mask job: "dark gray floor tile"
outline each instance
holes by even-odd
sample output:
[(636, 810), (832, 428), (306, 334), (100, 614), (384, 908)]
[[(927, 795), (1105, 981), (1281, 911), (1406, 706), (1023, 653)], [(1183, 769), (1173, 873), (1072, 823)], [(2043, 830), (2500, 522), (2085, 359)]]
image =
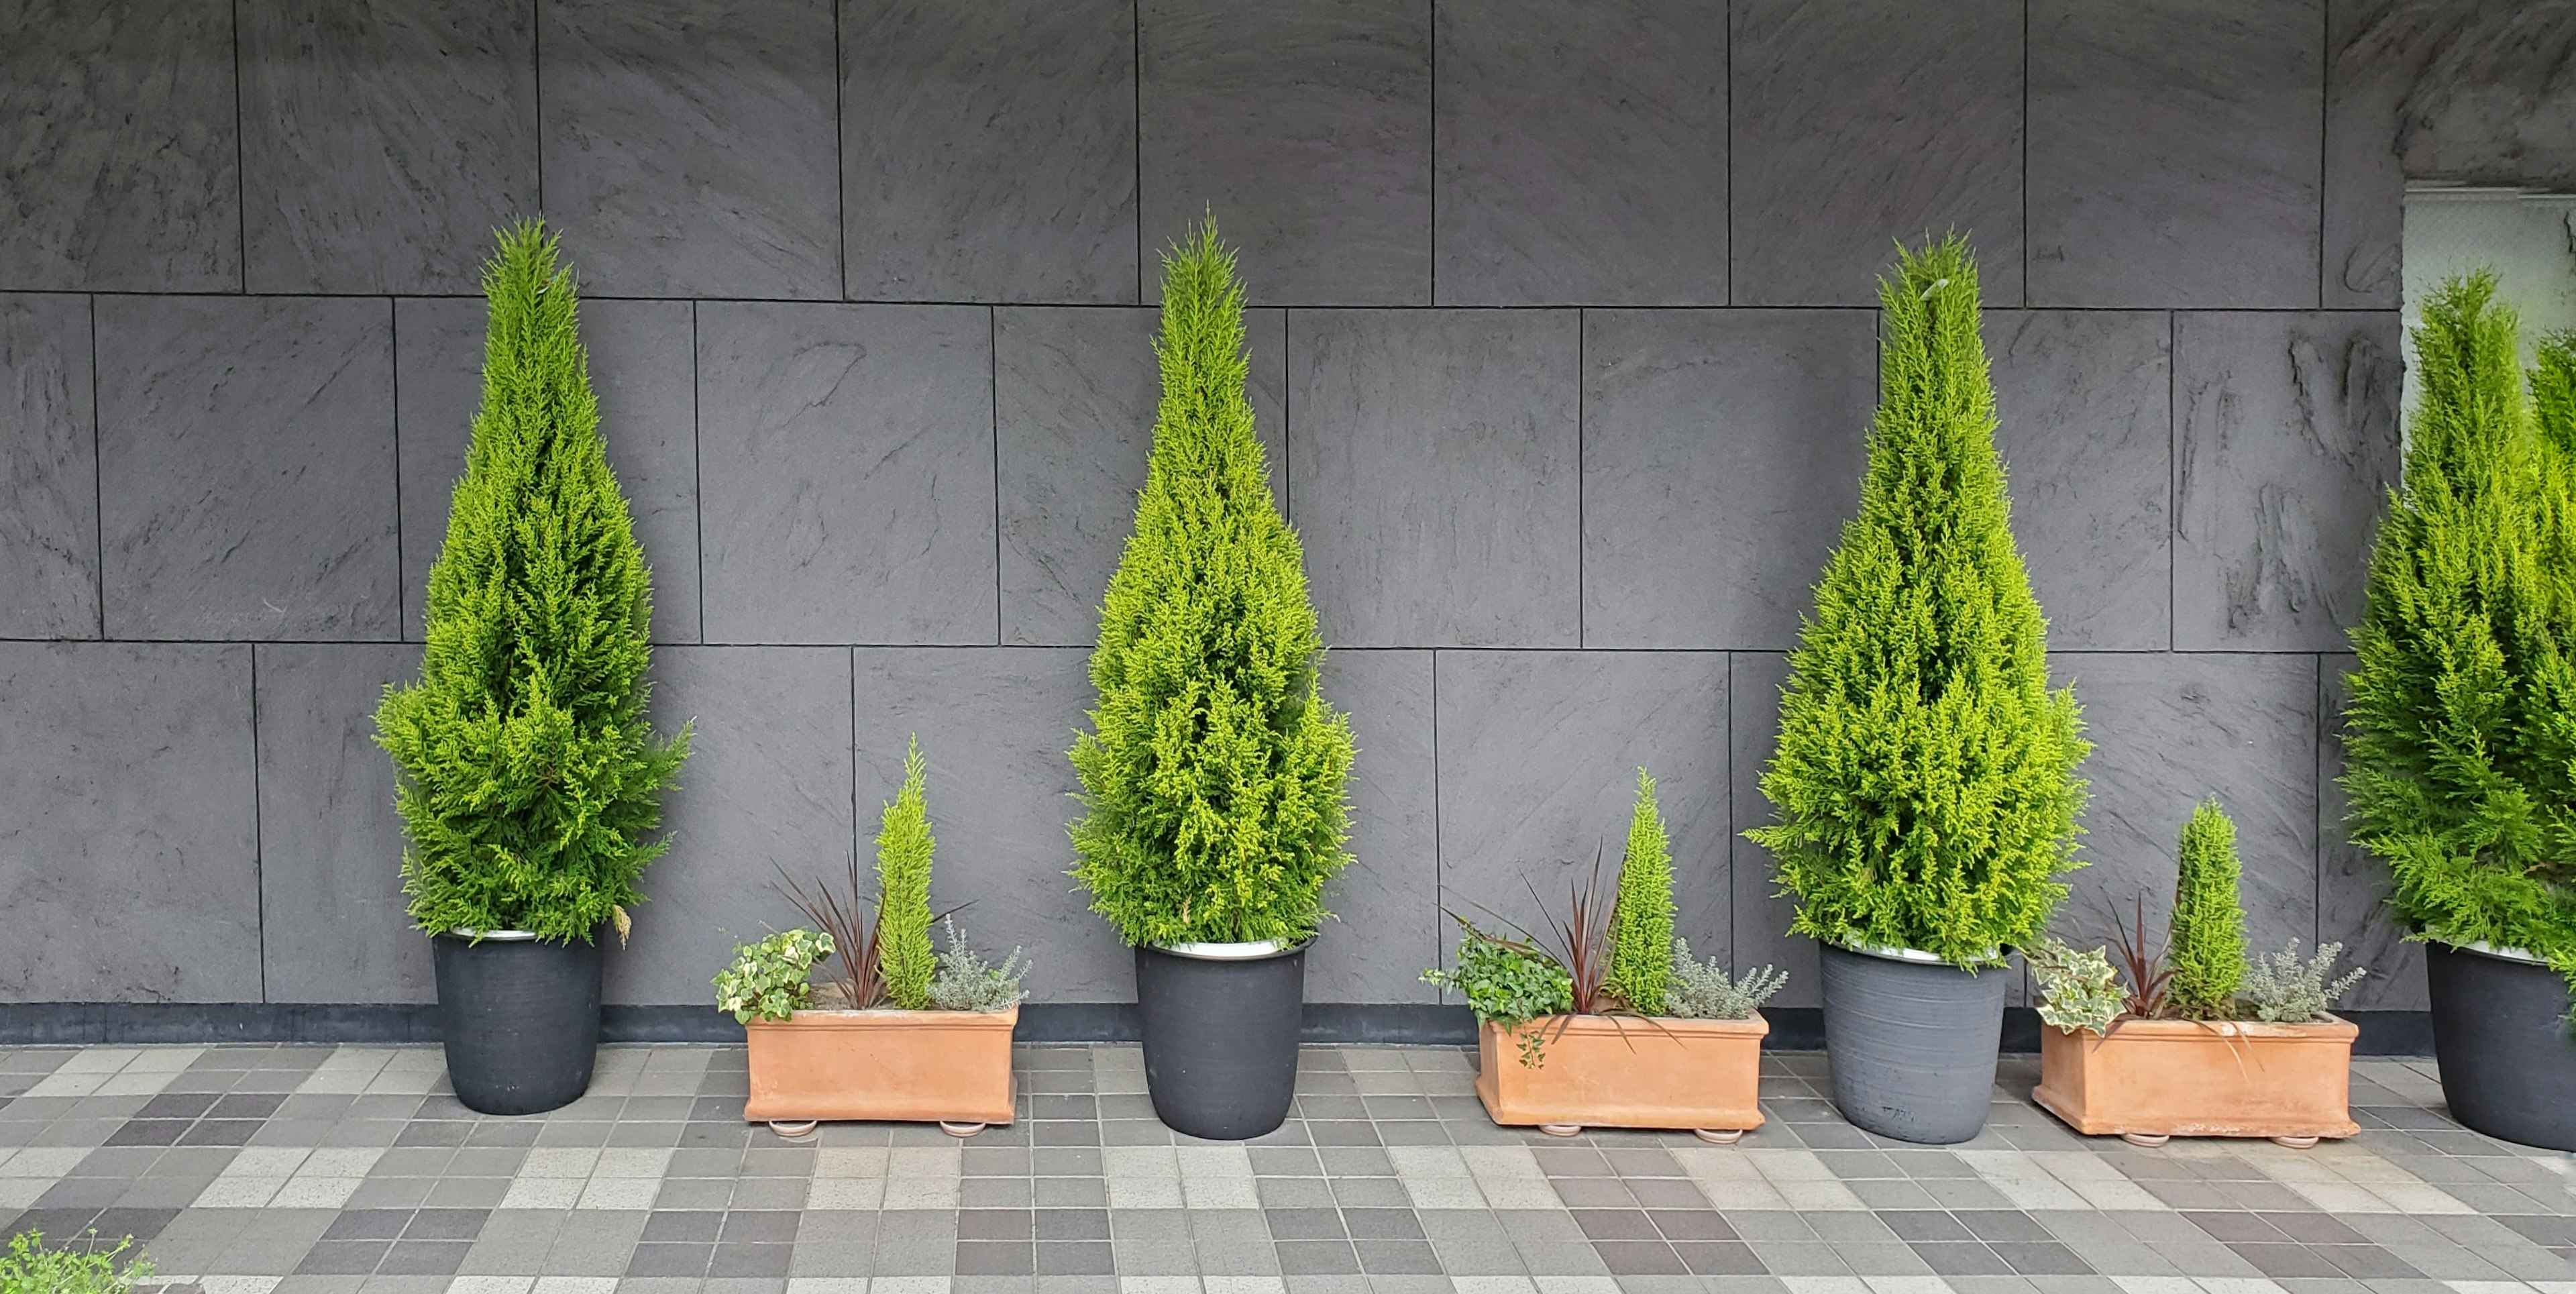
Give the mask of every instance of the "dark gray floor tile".
[(956, 1243), (955, 1256), (956, 1272), (960, 1275), (1035, 1275), (1034, 1244), (1029, 1241), (991, 1241), (961, 1240)]
[(1274, 1242), (1279, 1270), (1286, 1276), (1358, 1274), (1361, 1270), (1355, 1250), (1348, 1240), (1282, 1240)]
[(1610, 1273), (1615, 1276), (1688, 1275), (1688, 1269), (1672, 1246), (1660, 1240), (1595, 1240), (1593, 1247)]

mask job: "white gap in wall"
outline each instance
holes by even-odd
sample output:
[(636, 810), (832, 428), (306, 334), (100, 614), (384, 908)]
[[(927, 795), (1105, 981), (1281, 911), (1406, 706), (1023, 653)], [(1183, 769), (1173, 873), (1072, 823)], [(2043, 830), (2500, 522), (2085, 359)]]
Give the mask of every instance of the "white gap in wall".
[(2576, 328), (2576, 196), (2508, 189), (2426, 186), (2410, 188), (2404, 199), (2402, 234), (2402, 302), (2407, 341), (2408, 378), (2404, 406), (2410, 418), (2414, 406), (2412, 334), (2420, 319), (2421, 303), (2446, 279), (2481, 269), (2493, 270), (2499, 277), (2499, 295), (2521, 318), (2524, 364), (2530, 364), (2538, 337), (2549, 332)]

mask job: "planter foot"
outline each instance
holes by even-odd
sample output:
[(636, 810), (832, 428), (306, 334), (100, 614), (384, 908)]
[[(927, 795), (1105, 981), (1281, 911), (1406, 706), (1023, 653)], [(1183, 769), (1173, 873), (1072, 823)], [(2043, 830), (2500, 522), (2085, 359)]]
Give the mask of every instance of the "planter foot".
[(1702, 1141), (1720, 1145), (1731, 1145), (1740, 1142), (1745, 1133), (1742, 1129), (1718, 1129), (1700, 1128), (1693, 1130), (1694, 1135)]
[(2122, 1133), (2122, 1139), (2132, 1145), (2151, 1148), (2163, 1146), (2169, 1142), (2170, 1134)]
[(2276, 1144), (2290, 1149), (2311, 1149), (2319, 1143), (2320, 1138), (2316, 1136), (2276, 1136), (2269, 1139)]
[(943, 1132), (953, 1137), (962, 1139), (974, 1136), (985, 1130), (988, 1125), (982, 1122), (968, 1122), (941, 1120), (939, 1126)]
[(819, 1124), (815, 1120), (793, 1121), (771, 1120), (768, 1124), (769, 1129), (782, 1140), (799, 1141), (814, 1137)]
[(1546, 1135), (1561, 1138), (1570, 1138), (1581, 1134), (1584, 1125), (1570, 1123), (1549, 1123), (1540, 1125), (1539, 1130)]

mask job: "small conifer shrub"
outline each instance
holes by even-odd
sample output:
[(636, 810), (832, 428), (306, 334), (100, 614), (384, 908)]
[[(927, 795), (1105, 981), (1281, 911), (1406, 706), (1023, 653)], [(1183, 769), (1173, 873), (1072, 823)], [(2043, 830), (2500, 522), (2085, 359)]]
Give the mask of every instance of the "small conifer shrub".
[(908, 745), (903, 783), (896, 799), (884, 806), (877, 841), (879, 890), (876, 947), (883, 990), (889, 1003), (898, 1009), (917, 1010), (929, 1007), (932, 982), (938, 968), (931, 938), (930, 885), (935, 845), (926, 810), (925, 769), (916, 735)]
[(1611, 950), (1607, 978), (1610, 991), (1633, 1010), (1648, 1016), (1664, 1014), (1673, 971), (1672, 948), (1675, 913), (1669, 840), (1656, 799), (1656, 783), (1644, 768), (1639, 769), (1635, 802), (1611, 920)]
[(506, 228), (482, 281), (489, 304), (483, 395), (443, 545), (428, 579), (426, 645), (417, 684), (389, 687), (377, 712), (378, 741), (397, 767), (397, 805), (408, 839), (403, 868), (412, 919), (428, 932), (524, 930), (550, 941), (591, 941), (604, 923), (625, 933), (643, 869), (663, 852), (660, 800), (686, 758), (689, 730), (661, 740), (647, 726), (651, 578), (607, 457), (577, 324), (574, 277), (557, 262), (557, 239), (538, 223)]
[(2557, 416), (2562, 393), (2545, 362), (2538, 384), (2545, 418), (2535, 418), (2524, 397), (2516, 318), (2496, 297), (2492, 274), (2449, 281), (2427, 301), (2414, 335), (2416, 403), (2401, 482), (2374, 541), (2364, 618), (2355, 630), (2343, 782), (2351, 801), (2355, 840), (2391, 867), (2391, 907), (2415, 938), (2529, 949), (2576, 983), (2576, 649), (2576, 575), (2568, 557), (2566, 455), (2544, 442), (2537, 424)]
[(1150, 945), (1305, 940), (1326, 917), (1323, 885), (1348, 862), (1345, 781), (1354, 753), (1348, 721), (1325, 703), (1317, 678), (1323, 646), (1304, 578), (1301, 545), (1274, 502), (1246, 391), (1242, 287), (1212, 221), (1188, 235), (1165, 256), (1159, 356), (1162, 394), (1134, 530), (1106, 592), (1090, 673), (1098, 698), (1071, 752), (1085, 813), (1070, 829), (1078, 863), (1071, 873), (1126, 943)]
[(2234, 824), (2213, 798), (2196, 806), (2180, 835), (2176, 894), (2170, 922), (2168, 1005), (2178, 1016), (2213, 1021), (2231, 1017), (2246, 967), (2245, 925), (2239, 897), (2241, 866), (2236, 850)]
[(2072, 690), (2049, 691), (2044, 622), (2010, 532), (2004, 470), (1994, 446), (1995, 404), (1980, 332), (1976, 263), (1956, 236), (1901, 255), (1880, 287), (1884, 333), (1880, 403), (1872, 428), (1859, 514), (1848, 523), (1821, 580), (1784, 689), (1778, 747), (1760, 785), (1776, 811), (1776, 824), (1748, 833), (1775, 855), (1778, 880), (1799, 902), (1792, 930), (1838, 945), (1912, 947), (1966, 967), (1998, 963), (2004, 948), (2034, 945), (2066, 888), (2057, 877), (2075, 867), (2075, 819), (2086, 789), (2074, 772), (2087, 751)]

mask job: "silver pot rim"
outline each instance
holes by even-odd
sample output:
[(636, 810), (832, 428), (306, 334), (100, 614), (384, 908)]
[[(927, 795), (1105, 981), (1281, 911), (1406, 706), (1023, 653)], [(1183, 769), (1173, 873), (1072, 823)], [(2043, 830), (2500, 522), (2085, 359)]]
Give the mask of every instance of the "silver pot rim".
[(1200, 942), (1148, 945), (1157, 951), (1174, 956), (1203, 961), (1244, 961), (1259, 960), (1283, 955), (1300, 950), (1312, 943), (1315, 936), (1311, 935), (1297, 941), (1270, 940), (1223, 943)]

